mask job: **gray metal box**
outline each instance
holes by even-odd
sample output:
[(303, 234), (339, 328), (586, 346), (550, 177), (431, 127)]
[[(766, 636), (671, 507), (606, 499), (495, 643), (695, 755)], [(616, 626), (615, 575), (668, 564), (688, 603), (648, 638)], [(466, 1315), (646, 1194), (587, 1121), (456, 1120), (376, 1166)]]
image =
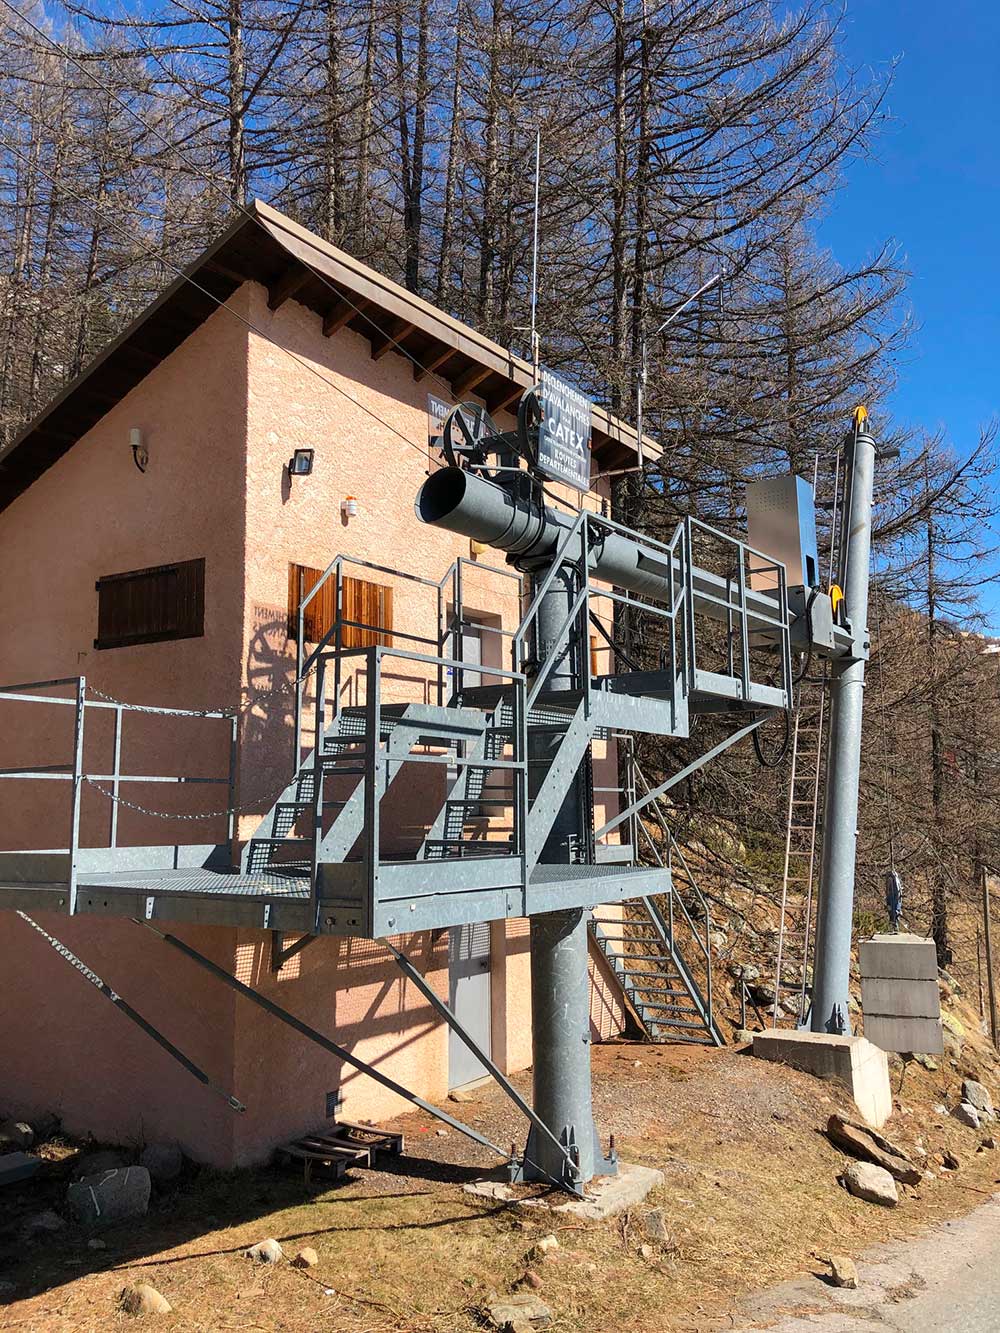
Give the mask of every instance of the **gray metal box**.
[[(818, 587), (820, 582), (813, 489), (803, 478), (790, 474), (747, 483), (746, 494), (749, 545), (785, 565), (787, 587)], [(764, 591), (777, 587), (777, 575), (771, 570), (753, 571), (751, 566), (751, 588)]]

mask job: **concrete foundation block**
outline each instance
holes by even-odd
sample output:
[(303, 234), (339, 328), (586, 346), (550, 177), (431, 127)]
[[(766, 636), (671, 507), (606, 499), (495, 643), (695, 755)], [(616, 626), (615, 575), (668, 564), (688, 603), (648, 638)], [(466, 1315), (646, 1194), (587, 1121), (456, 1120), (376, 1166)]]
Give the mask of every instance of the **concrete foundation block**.
[(820, 1078), (836, 1080), (846, 1088), (865, 1123), (879, 1129), (892, 1114), (892, 1101), (886, 1052), (863, 1037), (792, 1031), (776, 1030), (754, 1034), (753, 1055), (759, 1058), (784, 1063)]

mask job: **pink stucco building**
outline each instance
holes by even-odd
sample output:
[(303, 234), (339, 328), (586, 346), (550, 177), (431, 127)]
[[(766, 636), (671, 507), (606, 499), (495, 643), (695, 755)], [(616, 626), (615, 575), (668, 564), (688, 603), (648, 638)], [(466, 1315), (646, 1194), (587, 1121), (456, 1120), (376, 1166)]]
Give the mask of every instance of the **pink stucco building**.
[[(519, 623), (519, 590), (496, 554), (415, 519), (413, 498), (436, 458), (428, 446), (429, 397), (481, 401), (502, 421), (532, 379), (531, 366), (265, 207), (236, 224), (158, 301), (0, 457), (1, 686), (87, 678), (78, 833), (81, 848), (119, 846), (245, 845), (287, 780), (296, 742), (294, 696), (298, 597), (339, 554), (380, 567), (343, 566), (357, 643), (419, 644), (434, 636), (452, 584), (437, 585), (461, 557), (466, 662), (500, 670), (504, 639)], [(111, 1141), (175, 1139), (195, 1158), (224, 1166), (259, 1161), (280, 1139), (318, 1126), (338, 1100), (349, 1118), (380, 1120), (403, 1108), (400, 1100), (311, 1046), (167, 949), (126, 918), (147, 916), (420, 1095), (436, 1101), (477, 1073), (431, 1007), (394, 967), (379, 942), (345, 934), (324, 934), (274, 969), (275, 953), (301, 933), (302, 923), (281, 904), (233, 903), (229, 924), (218, 924), (204, 897), (103, 894), (81, 884), (74, 915), (67, 916), (68, 842), (72, 783), (51, 776), (0, 781), (0, 851), (34, 854), (0, 867), (5, 906), (22, 905), (249, 1109), (238, 1117), (116, 1013), (11, 910), (0, 911), (4, 1020), (0, 1026), (0, 1110), (28, 1115), (54, 1109), (69, 1130)], [(527, 923), (500, 918), (484, 925), (402, 933), (402, 946), (442, 997), (451, 995), (503, 1071), (530, 1064)], [(0, 698), (0, 769), (72, 767), (77, 686), (29, 686), (20, 694), (72, 701), (50, 705)], [(592, 504), (609, 493), (601, 475), (631, 462), (636, 439), (628, 427), (594, 410)], [(226, 718), (192, 718), (100, 706), (110, 701), (189, 710), (240, 710), (233, 792), (239, 819), (182, 821), (228, 805), (231, 726)], [(602, 958), (592, 964), (592, 1025), (597, 1036), (616, 1034), (625, 1022), (622, 996)], [(606, 739), (594, 751), (598, 811), (613, 812), (618, 760)], [(383, 687), (403, 698), (432, 683), (402, 659)], [(398, 792), (416, 824), (435, 781), (421, 771)], [(479, 820), (483, 839), (504, 838), (500, 798)], [(221, 783), (138, 783), (137, 775), (225, 778)], [(295, 450), (313, 450), (311, 474), (289, 475)]]

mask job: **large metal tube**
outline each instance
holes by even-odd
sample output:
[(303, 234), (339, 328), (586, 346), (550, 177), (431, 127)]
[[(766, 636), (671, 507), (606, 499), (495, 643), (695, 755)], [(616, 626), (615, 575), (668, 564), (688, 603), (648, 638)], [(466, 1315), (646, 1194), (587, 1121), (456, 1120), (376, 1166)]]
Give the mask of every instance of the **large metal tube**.
[[(540, 503), (537, 499), (513, 495), (512, 490), (457, 468), (446, 468), (431, 475), (418, 492), (415, 504), (416, 515), (425, 523), (442, 527), (504, 550), (518, 559), (542, 560), (554, 554), (565, 531), (573, 524), (573, 516)], [(651, 546), (647, 547), (609, 529), (601, 534), (588, 553), (591, 575), (625, 590), (667, 603), (672, 599), (677, 571), (671, 584), (669, 555)]]
[(813, 992), (810, 1025), (814, 1032), (849, 1032), (849, 990), (862, 736), (862, 721), (867, 635), (872, 504), (876, 450), (875, 441), (868, 433), (858, 433), (849, 440), (846, 471), (850, 481), (849, 501), (844, 511), (841, 544), (841, 576), (854, 645), (850, 657), (834, 660), (830, 684), (831, 709), (820, 900), (818, 914)]

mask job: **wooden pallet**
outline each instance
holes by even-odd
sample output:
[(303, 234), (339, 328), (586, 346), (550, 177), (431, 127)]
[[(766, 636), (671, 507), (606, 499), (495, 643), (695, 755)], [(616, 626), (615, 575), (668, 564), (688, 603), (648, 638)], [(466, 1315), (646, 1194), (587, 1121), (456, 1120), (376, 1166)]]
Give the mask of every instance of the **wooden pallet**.
[(326, 1178), (336, 1181), (342, 1178), (349, 1166), (372, 1167), (378, 1152), (386, 1152), (398, 1155), (403, 1151), (403, 1135), (351, 1122), (337, 1122), (328, 1130), (304, 1136), (276, 1148), (277, 1159), (293, 1164), (302, 1162), (304, 1185), (311, 1188), (313, 1168), (319, 1168)]

